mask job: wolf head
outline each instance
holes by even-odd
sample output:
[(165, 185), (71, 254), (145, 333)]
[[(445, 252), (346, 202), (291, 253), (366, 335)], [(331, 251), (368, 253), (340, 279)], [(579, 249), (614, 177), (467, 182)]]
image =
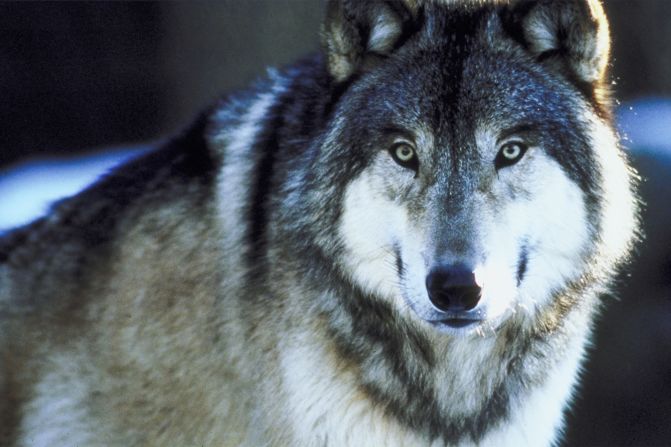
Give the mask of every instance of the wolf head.
[[(413, 1), (361, 2), (331, 1), (322, 34), (327, 63), (337, 97), (328, 128), (311, 163), (312, 177), (301, 199), (316, 206), (327, 197), (339, 198), (332, 217), (334, 227), (315, 236), (318, 242), (350, 281), (369, 295), (390, 303), (400, 314), (433, 330), (465, 335), (504, 324), (512, 318), (531, 321), (550, 306), (568, 306), (579, 300), (581, 286), (608, 276), (629, 245), (634, 223), (634, 208), (627, 165), (621, 155), (610, 122), (610, 106), (605, 89), (609, 47), (608, 24), (598, 1), (577, 0), (492, 2)], [(328, 212), (305, 209), (315, 218), (314, 227), (325, 228), (316, 219)]]

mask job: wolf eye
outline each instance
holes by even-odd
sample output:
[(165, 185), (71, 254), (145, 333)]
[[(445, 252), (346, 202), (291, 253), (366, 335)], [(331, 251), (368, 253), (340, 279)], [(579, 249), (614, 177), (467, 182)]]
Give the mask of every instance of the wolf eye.
[(400, 165), (407, 168), (412, 169), (416, 171), (418, 167), (418, 163), (416, 153), (414, 148), (409, 144), (405, 142), (396, 142), (390, 149), (390, 153), (393, 159)]
[(495, 159), (495, 168), (498, 169), (509, 166), (516, 163), (523, 157), (529, 147), (521, 142), (513, 141), (505, 144), (501, 147)]

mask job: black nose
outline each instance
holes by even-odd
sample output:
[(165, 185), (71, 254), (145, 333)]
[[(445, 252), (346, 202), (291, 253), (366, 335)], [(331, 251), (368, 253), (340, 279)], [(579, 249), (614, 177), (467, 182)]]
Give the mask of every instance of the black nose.
[(426, 279), (426, 285), (430, 300), (438, 309), (445, 312), (449, 311), (454, 312), (467, 311), (476, 307), (481, 295), (481, 289), (477, 284), (475, 280), (475, 276), (472, 270), (462, 265), (443, 265), (435, 267), (430, 271)]

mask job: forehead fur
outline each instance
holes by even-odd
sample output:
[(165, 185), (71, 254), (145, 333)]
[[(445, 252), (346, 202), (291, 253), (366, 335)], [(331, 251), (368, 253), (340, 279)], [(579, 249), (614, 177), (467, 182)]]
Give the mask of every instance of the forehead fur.
[[(590, 101), (602, 117), (609, 118), (610, 104), (606, 80), (609, 51), (609, 38), (608, 23), (598, 0), (558, 0), (472, 1), (436, 0), (426, 1), (410, 0), (354, 2), (347, 0), (331, 0), (323, 31), (323, 42), (327, 57), (329, 71), (337, 83), (344, 83), (367, 71), (421, 39), (429, 47), (434, 41), (452, 53), (473, 51), (486, 46), (501, 46), (502, 50), (526, 56), (528, 64), (542, 67), (549, 76), (561, 77)], [(477, 37), (482, 45), (465, 48), (465, 43)]]
[(454, 123), (467, 121), (469, 109), (476, 108), (480, 117), (490, 114), (497, 121), (505, 120), (515, 109), (533, 111), (538, 119), (545, 119), (538, 114), (544, 109), (553, 108), (554, 117), (561, 102), (575, 103), (575, 89), (559, 77), (550, 75), (514, 42), (497, 21), (496, 11), (480, 8), (473, 10), (453, 10), (441, 4), (429, 7), (421, 30), (394, 53), (355, 82), (351, 89), (352, 97), (358, 98), (363, 113), (370, 114), (372, 118), (399, 120), (401, 125), (408, 121), (420, 121), (439, 132), (441, 127), (454, 127)]
[(410, 10), (416, 12), (423, 6), (428, 5), (446, 5), (448, 6), (457, 5), (461, 7), (466, 6), (478, 7), (479, 6), (492, 5), (510, 3), (510, 0), (403, 0), (404, 5)]

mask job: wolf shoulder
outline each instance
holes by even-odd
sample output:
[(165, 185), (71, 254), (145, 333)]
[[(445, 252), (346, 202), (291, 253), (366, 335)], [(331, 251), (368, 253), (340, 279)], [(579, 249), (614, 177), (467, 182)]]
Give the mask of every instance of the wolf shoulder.
[[(79, 439), (84, 446), (115, 431), (118, 426), (141, 428), (155, 423), (147, 410), (147, 418), (125, 422), (124, 418), (151, 400), (167, 408), (177, 405), (166, 396), (200, 402), (192, 385), (183, 386), (184, 392), (175, 391), (167, 379), (171, 373), (198, 364), (184, 358), (207, 358), (208, 345), (217, 338), (215, 325), (208, 319), (218, 298), (217, 286), (220, 282), (217, 212), (213, 206), (219, 160), (207, 141), (208, 117), (204, 116), (181, 135), (113, 171), (77, 195), (55, 204), (48, 215), (0, 238), (0, 392), (9, 398), (0, 404), (0, 445), (23, 445), (34, 432), (36, 445), (69, 445)], [(100, 414), (99, 423), (91, 426), (92, 414)], [(114, 378), (120, 376), (137, 378), (126, 382)], [(143, 439), (130, 434), (129, 443)], [(129, 394), (139, 398), (129, 401)], [(152, 382), (151, 389), (142, 388)]]
[(178, 276), (183, 278), (194, 269), (187, 263), (195, 258), (192, 252), (210, 241), (203, 235), (213, 232), (211, 203), (217, 161), (207, 145), (204, 132), (208, 121), (204, 118), (199, 120), (185, 133), (105, 175), (98, 181), (80, 193), (55, 204), (48, 215), (26, 226), (13, 230), (0, 239), (0, 316), (3, 320), (21, 315), (62, 314), (65, 320), (76, 320), (78, 311), (108, 296), (117, 294), (119, 288), (142, 290), (153, 281), (166, 283)]

